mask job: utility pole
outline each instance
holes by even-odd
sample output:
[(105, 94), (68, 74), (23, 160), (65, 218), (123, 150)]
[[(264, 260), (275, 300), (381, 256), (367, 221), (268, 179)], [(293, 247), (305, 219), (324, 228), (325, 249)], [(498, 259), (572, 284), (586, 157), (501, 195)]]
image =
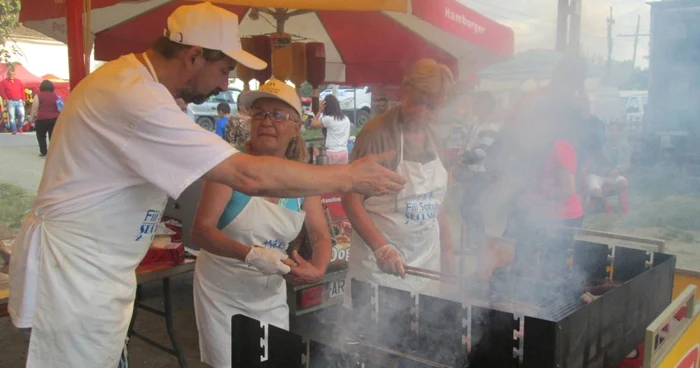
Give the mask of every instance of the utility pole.
[(650, 35), (648, 34), (641, 34), (639, 33), (641, 16), (638, 16), (636, 31), (634, 34), (628, 34), (618, 35), (618, 37), (634, 37), (634, 46), (632, 60), (632, 68), (634, 71), (634, 69), (636, 62), (637, 53), (639, 37), (647, 37)]
[(556, 37), (555, 49), (562, 52), (566, 50), (567, 41), (568, 25), (568, 16), (570, 11), (569, 6), (569, 0), (558, 0), (557, 32)]
[(634, 44), (632, 62), (632, 69), (634, 70), (635, 66), (637, 53), (637, 49), (639, 37), (639, 32), (641, 17), (641, 15), (638, 15), (637, 23), (636, 28), (634, 40)]
[(607, 72), (607, 76), (609, 79), (611, 75), (612, 59), (613, 41), (612, 32), (612, 28), (615, 22), (613, 16), (613, 9), (611, 5), (610, 10), (610, 15), (607, 19), (607, 31), (608, 49)]
[(569, 25), (570, 29), (568, 51), (573, 54), (578, 54), (580, 51), (581, 27), (581, 20), (582, 0), (571, 0), (570, 7), (570, 16)]

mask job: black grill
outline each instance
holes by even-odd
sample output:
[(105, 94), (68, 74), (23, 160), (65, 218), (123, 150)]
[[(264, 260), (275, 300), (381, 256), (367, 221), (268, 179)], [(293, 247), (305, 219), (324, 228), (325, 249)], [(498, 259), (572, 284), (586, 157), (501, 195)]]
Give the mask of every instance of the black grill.
[[(468, 297), (464, 303), (422, 295), (415, 296), (408, 292), (352, 280), (353, 311), (355, 323), (349, 340), (336, 332), (352, 328), (339, 322), (317, 326), (315, 330), (329, 333), (321, 338), (307, 330), (309, 337), (322, 343), (302, 340), (301, 336), (280, 338), (272, 335), (268, 338), (270, 355), (284, 356), (284, 365), (277, 365), (270, 361), (258, 365), (251, 363), (259, 360), (259, 348), (261, 330), (257, 321), (248, 322), (241, 316), (234, 317), (233, 354), (245, 356), (246, 367), (319, 367), (358, 368), (390, 367), (421, 368), (429, 367), (488, 368), (522, 367), (531, 368), (604, 368), (616, 366), (644, 340), (645, 327), (671, 302), (675, 256), (620, 247), (613, 248), (601, 244), (577, 242), (568, 249), (539, 249), (539, 257), (558, 264), (542, 262), (534, 270), (526, 252), (516, 249), (516, 260), (514, 264), (494, 275), (486, 286), (475, 283), (462, 286)], [(586, 286), (596, 284), (607, 278), (618, 285), (588, 305), (579, 300)], [(502, 303), (514, 303), (516, 311), (504, 307)], [(295, 335), (289, 332), (274, 330), (274, 334)]]
[[(530, 306), (539, 311), (536, 313), (518, 313), (525, 316), (538, 318), (550, 321), (557, 321), (572, 313), (581, 306), (580, 296), (582, 293), (573, 292), (561, 284), (542, 282), (532, 279), (523, 278), (513, 279), (505, 279), (495, 276), (486, 287), (471, 286), (466, 288), (465, 293), (468, 302), (476, 305), (487, 306), (493, 309), (499, 309), (499, 305), (503, 303), (511, 303), (522, 306)], [(503, 310), (513, 312), (513, 310)]]

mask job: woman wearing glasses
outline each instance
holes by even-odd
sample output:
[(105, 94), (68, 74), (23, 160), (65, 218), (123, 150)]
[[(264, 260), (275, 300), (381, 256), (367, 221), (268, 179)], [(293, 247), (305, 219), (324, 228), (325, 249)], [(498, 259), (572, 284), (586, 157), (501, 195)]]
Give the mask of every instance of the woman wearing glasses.
[[(205, 182), (192, 231), (192, 240), (202, 248), (196, 263), (194, 281), (194, 301), (202, 361), (214, 367), (231, 367), (231, 316), (242, 314), (285, 329), (289, 329), (289, 314), (285, 279), (295, 284), (315, 283), (322, 279), (331, 256), (331, 240), (319, 197), (295, 198), (270, 198), (250, 197), (214, 182)], [(250, 109), (251, 125), (250, 139), (243, 145), (244, 152), (254, 155), (284, 157), (290, 160), (306, 162), (308, 157), (300, 132), (301, 103), (294, 89), (281, 81), (271, 80), (256, 91), (243, 92), (238, 101)], [(313, 250), (313, 258), (309, 263), (294, 252), (289, 260), (286, 253), (289, 243), (297, 237), (303, 224), (306, 228)]]
[(353, 230), (345, 292), (345, 306), (350, 307), (350, 280), (354, 278), (382, 285), (420, 293), (438, 292), (440, 288), (429, 287), (428, 279), (405, 275), (405, 265), (450, 273), (454, 271), (452, 246), (444, 203), (448, 180), (448, 174), (438, 155), (438, 145), (430, 128), (453, 86), (453, 78), (450, 68), (431, 59), (424, 59), (417, 62), (404, 78), (401, 87), (401, 103), (368, 122), (357, 137), (352, 153), (351, 161), (373, 153), (395, 150), (397, 154), (395, 159), (386, 166), (402, 175), (408, 182), (402, 191), (396, 195), (376, 197), (366, 197), (362, 195), (344, 195), (343, 205)]

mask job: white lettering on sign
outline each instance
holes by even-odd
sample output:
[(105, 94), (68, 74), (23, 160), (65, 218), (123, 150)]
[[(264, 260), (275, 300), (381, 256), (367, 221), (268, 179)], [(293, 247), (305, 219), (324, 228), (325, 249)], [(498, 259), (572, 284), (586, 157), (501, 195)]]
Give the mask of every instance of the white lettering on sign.
[(337, 296), (344, 295), (344, 292), (345, 280), (337, 280), (339, 281), (334, 281), (329, 284), (328, 288), (329, 294), (329, 298), (332, 298)]
[(485, 27), (480, 25), (477, 23), (469, 19), (465, 16), (461, 14), (456, 13), (449, 8), (450, 7), (445, 7), (445, 18), (462, 25), (473, 30), (477, 34), (483, 34), (485, 31)]
[(331, 203), (341, 202), (343, 200), (339, 197), (331, 197), (329, 198), (322, 198), (321, 200), (322, 204), (326, 204)]
[(349, 249), (343, 249), (336, 246), (332, 247), (332, 257), (330, 261), (330, 262), (341, 261), (346, 261), (346, 263), (349, 259), (349, 253), (350, 253)]

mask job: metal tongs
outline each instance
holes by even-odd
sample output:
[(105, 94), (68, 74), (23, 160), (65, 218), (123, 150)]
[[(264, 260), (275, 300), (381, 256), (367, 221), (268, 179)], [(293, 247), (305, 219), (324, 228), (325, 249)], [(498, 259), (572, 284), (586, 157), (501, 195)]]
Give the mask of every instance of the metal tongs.
[(442, 273), (436, 271), (410, 266), (404, 266), (405, 272), (407, 275), (411, 275), (448, 283), (458, 283), (458, 276)]

